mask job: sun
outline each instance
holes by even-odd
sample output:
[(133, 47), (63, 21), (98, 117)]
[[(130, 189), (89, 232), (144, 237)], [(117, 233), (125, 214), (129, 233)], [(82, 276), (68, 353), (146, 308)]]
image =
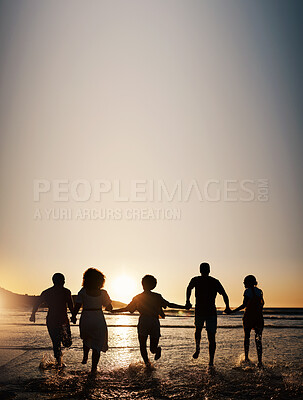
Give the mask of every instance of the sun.
[(122, 303), (129, 303), (136, 294), (137, 285), (134, 279), (131, 277), (127, 275), (119, 275), (118, 277), (114, 278), (110, 285), (109, 293), (112, 300), (124, 302)]

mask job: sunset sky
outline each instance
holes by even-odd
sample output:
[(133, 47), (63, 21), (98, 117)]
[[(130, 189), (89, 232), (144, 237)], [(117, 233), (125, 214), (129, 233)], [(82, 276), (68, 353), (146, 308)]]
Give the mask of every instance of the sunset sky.
[[(66, 284), (75, 294), (80, 288), (83, 271), (91, 265), (101, 269), (107, 277), (105, 286), (113, 300), (126, 300), (141, 290), (140, 279), (147, 273), (155, 275), (158, 280), (157, 290), (170, 301), (184, 303), (186, 287), (191, 277), (199, 274), (199, 264), (204, 260), (211, 264), (211, 274), (220, 280), (228, 293), (233, 306), (241, 304), (244, 278), (248, 273), (256, 276), (267, 306), (303, 306), (302, 275), (303, 250), (302, 185), (302, 88), (302, 2), (277, 0), (200, 0), (116, 0), (8, 1), (0, 1), (0, 38), (1, 58), (0, 81), (0, 188), (0, 287), (19, 293), (37, 294), (50, 285), (52, 273), (61, 272), (66, 275)], [(177, 209), (181, 218), (175, 220), (163, 219), (139, 220), (126, 217), (126, 210)], [(121, 219), (77, 219), (75, 215), (83, 209), (121, 210)], [(170, 200), (152, 195), (151, 182), (157, 187), (160, 180), (171, 193), (177, 181), (182, 183), (182, 194)], [(79, 198), (87, 181), (93, 192), (88, 200), (78, 202), (71, 186), (81, 180)], [(46, 219), (44, 209), (71, 209), (71, 219)], [(51, 188), (36, 201), (34, 183), (50, 182)], [(200, 199), (195, 190), (186, 198), (192, 182), (210, 190)], [(258, 181), (267, 182), (268, 201), (258, 199)], [(122, 202), (121, 197), (132, 197), (134, 181), (147, 192)], [(94, 184), (99, 181), (112, 187), (99, 198)], [(253, 191), (254, 199), (249, 202), (241, 184)], [(125, 277), (127, 297), (122, 286), (116, 281), (121, 275)], [(59, 180), (64, 191), (58, 196), (54, 190)], [(226, 195), (226, 185), (236, 190)], [(37, 208), (43, 214), (37, 219)], [(221, 199), (214, 200), (218, 192)]]

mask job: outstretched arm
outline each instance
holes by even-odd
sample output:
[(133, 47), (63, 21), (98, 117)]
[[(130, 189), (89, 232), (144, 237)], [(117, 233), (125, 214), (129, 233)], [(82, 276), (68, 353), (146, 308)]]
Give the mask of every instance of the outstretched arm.
[(132, 313), (137, 310), (138, 305), (137, 302), (136, 297), (132, 299), (132, 300), (129, 304), (124, 307), (113, 310), (110, 311), (114, 313), (128, 312)]
[(109, 310), (113, 313), (118, 313), (130, 311), (128, 307), (128, 306), (125, 307), (117, 309), (115, 309)]
[(190, 299), (192, 291), (192, 290), (194, 287), (193, 279), (192, 279), (189, 284), (186, 291), (186, 302), (185, 307), (186, 309), (190, 309), (192, 306), (191, 302), (190, 304)]
[(112, 312), (113, 308), (111, 303), (109, 304), (105, 307), (106, 312), (107, 311)]
[(244, 299), (242, 305), (241, 305), (235, 309), (230, 311), (233, 313), (234, 313), (243, 309), (246, 308), (249, 298), (246, 296), (244, 296)]
[(229, 305), (229, 300), (228, 296), (225, 291), (224, 288), (222, 293), (223, 299), (225, 303), (226, 308), (225, 308), (224, 312), (227, 314), (229, 314), (231, 311)]
[(180, 305), (173, 303), (167, 302), (166, 305), (168, 307), (178, 309), (186, 309), (186, 306)]
[(41, 304), (42, 304), (44, 300), (42, 296), (40, 295), (36, 301), (35, 301), (30, 318), (29, 317), (29, 321), (34, 322), (35, 322), (35, 315), (40, 305)]

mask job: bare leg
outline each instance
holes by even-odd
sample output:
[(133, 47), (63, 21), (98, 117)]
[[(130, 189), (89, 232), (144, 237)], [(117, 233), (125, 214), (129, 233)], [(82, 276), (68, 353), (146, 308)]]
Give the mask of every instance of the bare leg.
[(64, 365), (62, 361), (62, 357), (63, 358), (61, 354), (60, 356), (57, 356), (56, 359), (58, 368), (59, 367), (63, 367)]
[(155, 360), (158, 360), (161, 356), (161, 348), (162, 347), (158, 346), (159, 342), (159, 337), (151, 337), (150, 340), (150, 349), (151, 353), (155, 354)]
[(250, 329), (248, 329), (244, 331), (245, 335), (244, 340), (244, 347), (245, 357), (245, 361), (249, 361), (249, 357), (248, 356), (249, 352), (250, 338)]
[(196, 326), (195, 334), (196, 350), (194, 354), (193, 353), (193, 358), (196, 359), (198, 358), (200, 351), (200, 345), (201, 337), (202, 327)]
[(54, 356), (57, 362), (57, 364), (60, 368), (62, 365), (62, 360), (61, 341), (61, 326), (58, 326), (47, 322), (47, 325), (48, 331), (52, 341)]
[(94, 349), (93, 348), (92, 355), (92, 363), (91, 372), (95, 372), (97, 371), (97, 367), (100, 357), (100, 351), (98, 351)]
[(255, 340), (257, 352), (258, 358), (258, 366), (261, 367), (263, 366), (262, 361), (262, 331), (256, 330), (255, 333)]
[(89, 352), (90, 348), (88, 347), (83, 343), (83, 357), (82, 364), (87, 364)]
[(146, 343), (147, 345), (147, 336), (139, 335), (138, 338), (139, 338), (140, 348), (141, 355), (146, 365), (149, 365), (150, 363), (149, 358), (148, 360), (147, 348)]
[(214, 332), (209, 332), (209, 331), (207, 332), (209, 344), (209, 366), (213, 366), (214, 361), (214, 357), (216, 348), (216, 344), (215, 337), (216, 333)]

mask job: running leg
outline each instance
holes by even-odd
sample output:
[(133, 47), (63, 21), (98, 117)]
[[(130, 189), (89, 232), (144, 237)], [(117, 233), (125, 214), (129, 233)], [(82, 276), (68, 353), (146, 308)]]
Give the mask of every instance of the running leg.
[(53, 324), (47, 322), (47, 326), (50, 337), (52, 341), (54, 356), (57, 362), (58, 366), (62, 366), (62, 361), (61, 342), (61, 326)]
[(251, 329), (245, 329), (244, 332), (245, 333), (244, 338), (244, 345), (245, 357), (245, 361), (249, 361), (249, 357), (248, 356), (249, 352), (250, 340), (250, 333)]
[(209, 344), (209, 366), (213, 366), (214, 361), (214, 357), (216, 348), (216, 342), (215, 337), (216, 333), (215, 332), (211, 332), (207, 331), (208, 338)]
[(72, 343), (71, 334), (70, 326), (69, 323), (67, 324), (62, 325), (61, 338), (62, 345), (66, 348), (67, 348), (71, 347)]
[(258, 358), (258, 366), (261, 367), (263, 366), (262, 361), (262, 330), (259, 330), (255, 329), (255, 340), (257, 352)]
[(158, 360), (161, 356), (161, 348), (162, 347), (158, 346), (159, 342), (159, 337), (150, 337), (150, 349), (151, 353), (155, 354), (155, 360)]
[(200, 351), (200, 345), (201, 337), (202, 327), (198, 326), (196, 326), (195, 334), (196, 350), (194, 354), (193, 353), (193, 358), (196, 359), (198, 358)]
[(150, 363), (148, 358), (147, 349), (147, 336), (140, 335), (138, 336), (139, 340), (140, 348), (141, 355), (146, 365), (149, 365)]
[(87, 364), (89, 353), (90, 348), (85, 345), (83, 341), (83, 359), (81, 363), (83, 364)]
[(97, 367), (100, 357), (100, 351), (93, 349), (92, 352), (92, 363), (91, 372), (95, 372), (97, 371)]

